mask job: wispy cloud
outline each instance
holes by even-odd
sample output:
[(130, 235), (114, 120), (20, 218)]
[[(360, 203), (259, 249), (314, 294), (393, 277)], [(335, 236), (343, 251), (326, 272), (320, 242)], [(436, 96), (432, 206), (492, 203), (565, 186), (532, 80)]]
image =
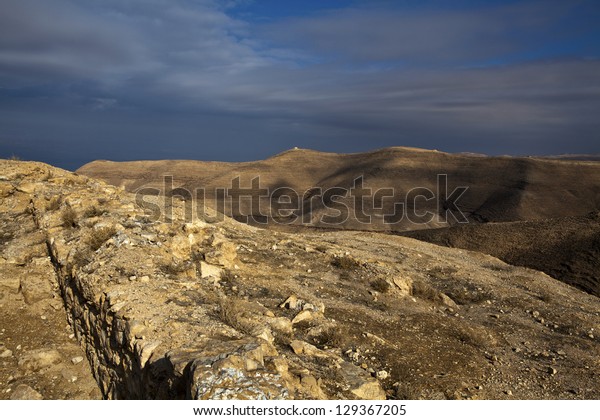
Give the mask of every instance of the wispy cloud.
[[(543, 2), (525, 2), (499, 6), (492, 3), (492, 7), (464, 9), (409, 9), (370, 7), (353, 8), (331, 11), (321, 15), (288, 19), (264, 26), (260, 31), (274, 43), (318, 53), (326, 60), (369, 63), (373, 61), (394, 62), (400, 65), (420, 66), (427, 65), (458, 65), (484, 63), (489, 60), (508, 60), (521, 53), (544, 46), (552, 32), (561, 31), (567, 38), (576, 34), (566, 34), (561, 26), (577, 7), (585, 7), (579, 2), (559, 2), (550, 0)], [(588, 30), (593, 30), (595, 24), (591, 20), (584, 23)], [(586, 30), (580, 26), (577, 31)]]

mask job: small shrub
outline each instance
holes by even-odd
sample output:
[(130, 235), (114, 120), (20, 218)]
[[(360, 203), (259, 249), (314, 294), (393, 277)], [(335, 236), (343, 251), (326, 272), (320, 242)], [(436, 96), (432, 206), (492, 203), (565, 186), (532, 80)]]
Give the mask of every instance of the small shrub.
[(455, 302), (460, 305), (479, 303), (492, 299), (493, 297), (491, 293), (481, 290), (470, 288), (462, 287), (464, 288), (455, 288), (451, 290), (445, 291), (446, 295), (452, 299)]
[(72, 263), (73, 267), (83, 267), (90, 263), (93, 259), (93, 256), (89, 248), (85, 248), (87, 249), (80, 250), (75, 253), (73, 257)]
[(371, 287), (376, 291), (381, 293), (385, 293), (389, 291), (390, 287), (389, 283), (384, 279), (382, 278), (378, 278), (370, 283)]
[(425, 386), (420, 384), (401, 382), (396, 385), (395, 392), (395, 399), (400, 400), (418, 400), (423, 399), (427, 392)]
[(46, 211), (55, 211), (59, 209), (62, 203), (62, 197), (60, 196), (53, 196), (46, 205)]
[(221, 281), (223, 282), (227, 282), (231, 283), (231, 282), (235, 281), (235, 275), (228, 269), (223, 269), (221, 273)]
[(64, 227), (69, 228), (74, 228), (78, 226), (77, 221), (77, 215), (75, 211), (70, 207), (68, 207), (62, 212), (61, 217), (62, 223)]
[(497, 344), (496, 339), (486, 330), (482, 327), (457, 324), (455, 334), (458, 340), (463, 343), (475, 347), (485, 349), (489, 349)]
[(257, 332), (255, 330), (257, 326), (247, 319), (247, 318), (244, 314), (244, 309), (247, 304), (244, 300), (237, 298), (232, 298), (224, 297), (219, 300), (219, 308), (218, 317), (222, 322), (243, 333), (249, 335), (253, 335)]
[(228, 325), (232, 327), (237, 329), (240, 314), (239, 305), (237, 305), (239, 299), (231, 298), (222, 298), (219, 302), (219, 319)]
[(192, 263), (188, 261), (189, 262), (175, 262), (167, 263), (160, 265), (161, 271), (165, 274), (175, 276), (181, 273), (186, 271), (192, 267)]
[(361, 263), (355, 259), (349, 256), (335, 256), (331, 262), (334, 267), (346, 270), (352, 270), (361, 267)]
[(341, 348), (345, 345), (344, 334), (337, 328), (332, 327), (328, 327), (322, 329), (318, 335), (312, 337), (312, 340), (315, 345), (322, 348), (324, 347), (335, 348)]
[(93, 206), (89, 208), (84, 212), (84, 217), (87, 218), (96, 217), (100, 216), (105, 213), (104, 212), (103, 210), (99, 209), (95, 206)]
[(14, 234), (11, 232), (4, 232), (0, 233), (0, 246), (1, 246), (9, 242), (14, 238)]
[(9, 160), (14, 161), (21, 161), (21, 158), (19, 156), (12, 154), (9, 158)]
[(88, 244), (90, 248), (94, 251), (98, 250), (106, 241), (116, 234), (116, 228), (113, 226), (106, 226), (93, 230), (88, 240)]
[(493, 271), (499, 271), (497, 272), (503, 271), (507, 271), (511, 269), (511, 266), (495, 264), (490, 264), (492, 263), (488, 264), (484, 264), (482, 265), (483, 267)]
[(412, 288), (411, 292), (412, 296), (421, 298), (422, 299), (434, 302), (442, 302), (442, 297), (437, 289), (421, 281), (416, 281), (412, 283)]
[(459, 270), (454, 267), (440, 267), (438, 266), (428, 270), (428, 274), (432, 279), (452, 281), (454, 277), (453, 277), (457, 272)]
[(551, 293), (543, 291), (538, 297), (538, 299), (546, 303), (552, 303), (555, 301), (554, 297)]

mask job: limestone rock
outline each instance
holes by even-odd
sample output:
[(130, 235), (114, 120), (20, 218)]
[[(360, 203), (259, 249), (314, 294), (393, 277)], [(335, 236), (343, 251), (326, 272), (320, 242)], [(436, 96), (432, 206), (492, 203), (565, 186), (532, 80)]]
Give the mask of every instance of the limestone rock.
[(144, 334), (147, 328), (143, 323), (137, 320), (133, 319), (128, 321), (126, 325), (125, 332), (129, 342), (134, 342), (135, 339), (144, 339)]
[(10, 397), (11, 400), (43, 400), (43, 396), (38, 392), (29, 386), (25, 384), (19, 384), (12, 393)]
[(274, 317), (276, 318), (267, 317), (266, 321), (273, 331), (282, 334), (286, 335), (288, 334), (292, 334), (293, 330), (292, 322), (288, 318), (282, 317)]
[(52, 349), (39, 349), (25, 352), (18, 360), (18, 366), (27, 371), (32, 371), (34, 372), (50, 366), (60, 361), (61, 359), (60, 353), (56, 350)]
[(0, 345), (0, 358), (8, 358), (13, 356), (13, 352), (9, 349), (2, 345)]
[(458, 306), (450, 297), (443, 293), (440, 293), (440, 296), (442, 300), (442, 304), (450, 308), (456, 309), (459, 307)]
[(299, 302), (298, 298), (294, 295), (290, 295), (280, 306), (281, 308), (285, 308), (295, 310), (298, 306)]
[(162, 343), (160, 340), (156, 340), (147, 342), (144, 340), (138, 340), (136, 343), (136, 353), (138, 357), (139, 363), (141, 368), (144, 368), (158, 346)]
[(399, 293), (403, 295), (410, 295), (412, 286), (412, 281), (402, 276), (396, 276), (392, 279), (395, 286), (396, 286)]
[(316, 311), (308, 309), (304, 310), (303, 310), (296, 315), (292, 320), (292, 324), (296, 324), (301, 322), (312, 321), (319, 318), (322, 318), (322, 314), (320, 311)]
[(321, 387), (321, 380), (318, 380), (313, 376), (309, 374), (305, 374), (301, 376), (300, 384), (304, 391), (310, 395), (314, 398), (319, 399), (326, 399), (327, 397), (323, 391)]
[(171, 255), (180, 260), (184, 261), (190, 258), (191, 254), (191, 245), (188, 237), (182, 235), (178, 235), (172, 238), (171, 247)]
[(201, 277), (203, 278), (207, 278), (220, 279), (222, 274), (222, 269), (216, 266), (207, 263), (203, 261), (200, 264), (200, 269)]
[(179, 360), (193, 359), (190, 368), (190, 397), (194, 399), (281, 399), (290, 397), (285, 381), (276, 370), (269, 372), (263, 359), (268, 355), (277, 353), (272, 346), (264, 341), (251, 338), (244, 339), (224, 342), (211, 341), (199, 351), (191, 353), (171, 352), (166, 356), (175, 367), (180, 364)]
[(16, 265), (4, 263), (5, 264), (0, 264), (0, 287), (5, 289), (12, 293), (18, 293), (21, 284), (21, 280), (20, 269)]
[(290, 345), (295, 354), (325, 358), (337, 359), (337, 357), (321, 350), (320, 350), (315, 346), (300, 340), (291, 340)]
[(292, 340), (290, 343), (290, 347), (291, 347), (295, 354), (299, 355), (303, 353), (304, 351), (304, 345), (307, 344), (302, 341), (298, 340)]
[(12, 194), (14, 190), (14, 188), (12, 185), (4, 183), (0, 183), (0, 198), (5, 198)]
[(41, 185), (36, 183), (28, 182), (23, 182), (25, 183), (20, 183), (15, 189), (18, 191), (23, 193), (30, 194), (34, 193), (37, 187), (41, 187)]
[(384, 380), (388, 378), (389, 377), (389, 373), (387, 371), (383, 370), (377, 372), (377, 379), (382, 380)]
[(223, 237), (219, 235), (213, 235), (209, 241), (208, 250), (205, 254), (205, 261), (210, 264), (221, 266), (227, 268), (232, 268), (234, 265), (237, 257), (237, 253), (235, 244), (227, 240)]
[(359, 399), (370, 400), (382, 400), (386, 399), (386, 394), (377, 380), (373, 378), (365, 371), (359, 367), (347, 362), (343, 362), (341, 369), (339, 371), (344, 381), (349, 387), (349, 391)]
[(184, 230), (189, 233), (198, 233), (203, 231), (208, 225), (205, 221), (199, 219), (195, 219), (194, 221), (184, 224)]

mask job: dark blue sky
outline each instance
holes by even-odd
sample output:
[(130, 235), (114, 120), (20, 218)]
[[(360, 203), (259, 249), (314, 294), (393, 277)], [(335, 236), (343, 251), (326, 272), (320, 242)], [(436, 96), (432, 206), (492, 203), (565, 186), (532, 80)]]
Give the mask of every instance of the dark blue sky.
[(296, 146), (327, 151), (351, 152), (401, 145), (443, 150), (516, 155), (576, 153), (600, 153), (600, 2), (593, 0), (495, 1), (457, 0), (451, 1), (263, 0), (0, 0), (0, 157), (14, 155), (72, 169), (94, 159), (128, 160), (169, 158), (238, 161), (260, 159)]

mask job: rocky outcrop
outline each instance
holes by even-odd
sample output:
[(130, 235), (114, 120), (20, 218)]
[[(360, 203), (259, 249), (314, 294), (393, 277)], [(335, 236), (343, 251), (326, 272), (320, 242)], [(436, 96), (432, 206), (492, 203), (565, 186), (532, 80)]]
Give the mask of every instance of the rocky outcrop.
[[(598, 299), (569, 287), (541, 273), (505, 264), (488, 256), (426, 244), (410, 239), (369, 233), (339, 232), (294, 235), (257, 229), (228, 219), (215, 223), (203, 219), (185, 220), (185, 203), (174, 203), (171, 223), (154, 222), (127, 192), (99, 181), (35, 163), (0, 161), (2, 208), (2, 294), (20, 295), (27, 306), (58, 302), (73, 335), (85, 355), (63, 352), (58, 345), (19, 350), (5, 339), (0, 356), (14, 361), (14, 370), (43, 371), (87, 368), (91, 371), (104, 398), (282, 399), (480, 398), (598, 398), (600, 343), (596, 333), (600, 320)], [(44, 331), (60, 343), (58, 330)], [(36, 395), (21, 386), (17, 395)], [(64, 371), (65, 385), (70, 381), (75, 375)], [(45, 397), (43, 388), (25, 384)]]

